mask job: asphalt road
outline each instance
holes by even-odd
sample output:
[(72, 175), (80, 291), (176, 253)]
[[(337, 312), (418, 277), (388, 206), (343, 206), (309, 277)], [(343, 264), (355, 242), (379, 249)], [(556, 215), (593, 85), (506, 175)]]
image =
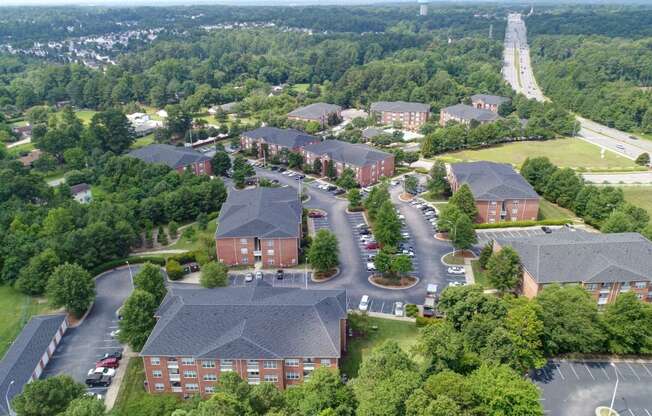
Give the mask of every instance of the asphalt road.
[[(118, 328), (117, 311), (129, 295), (133, 288), (129, 270), (125, 268), (108, 272), (96, 279), (96, 300), (90, 312), (82, 324), (75, 328), (68, 329), (44, 373), (44, 377), (48, 377), (61, 374), (66, 374), (83, 383), (86, 377), (88, 370), (95, 367), (95, 362), (105, 353), (123, 349), (116, 339), (111, 338), (110, 332)], [(96, 393), (104, 394), (107, 388), (95, 388), (90, 390)], [(133, 274), (137, 273), (139, 266), (130, 266)]]
[(625, 184), (652, 184), (652, 172), (638, 172), (634, 173), (612, 173), (599, 174), (597, 173), (593, 174), (585, 173), (581, 176), (588, 182), (599, 184), (605, 183), (616, 184), (624, 183)]

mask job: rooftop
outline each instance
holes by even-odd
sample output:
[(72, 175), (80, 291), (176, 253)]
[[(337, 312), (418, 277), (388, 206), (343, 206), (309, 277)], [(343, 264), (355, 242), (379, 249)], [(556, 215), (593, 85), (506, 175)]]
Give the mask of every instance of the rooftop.
[(457, 163), (451, 165), (451, 170), (460, 185), (465, 183), (469, 185), (475, 200), (485, 200), (496, 201), (510, 199), (539, 199), (539, 196), (528, 182), (519, 174), (515, 171), (511, 165), (484, 161), (479, 162)]
[[(30, 379), (40, 360), (66, 317), (65, 313), (64, 314), (48, 315), (34, 316), (25, 326), (11, 346), (0, 363), (0, 390), (2, 394), (0, 402), (0, 415), (10, 414), (6, 408), (5, 393), (10, 401), (15, 396), (22, 392), (23, 387)], [(15, 385), (9, 386), (13, 379)]]
[(331, 159), (335, 161), (360, 167), (392, 157), (390, 153), (380, 151), (366, 145), (360, 144), (352, 144), (337, 140), (326, 140), (319, 143), (308, 145), (303, 148), (307, 151), (319, 155), (328, 155)]
[(391, 102), (383, 101), (379, 102), (375, 102), (371, 104), (370, 109), (373, 113), (374, 111), (379, 112), (430, 112), (430, 105), (421, 103), (398, 101)]
[(311, 357), (340, 358), (340, 320), (346, 319), (346, 290), (312, 290), (284, 287), (273, 287), (262, 281), (251, 286), (210, 289), (184, 288), (170, 288), (157, 313), (160, 318), (141, 352), (142, 356), (189, 356), (197, 358), (236, 359), (273, 359)]
[(573, 232), (559, 232), (522, 238), (498, 240), (501, 246), (511, 246), (518, 252), (523, 266), (538, 283), (547, 283), (584, 282), (588, 283), (650, 281), (652, 270), (652, 243), (638, 233), (625, 233), (603, 234), (577, 231)]
[(255, 139), (263, 139), (267, 142), (289, 148), (302, 147), (310, 143), (321, 140), (318, 137), (310, 135), (304, 132), (294, 129), (283, 129), (272, 127), (262, 127), (242, 133), (243, 136)]
[(322, 117), (326, 117), (330, 114), (336, 112), (341, 111), (341, 107), (337, 105), (326, 103), (322, 103), (320, 102), (301, 107), (294, 110), (287, 115), (293, 117), (319, 121)]
[(80, 194), (78, 193), (85, 192), (91, 189), (90, 185), (86, 183), (79, 183), (81, 184), (77, 184), (70, 187), (71, 193), (73, 195)]
[(141, 160), (147, 163), (151, 163), (164, 164), (174, 169), (209, 160), (211, 158), (195, 150), (182, 147), (178, 147), (165, 144), (151, 144), (142, 148), (129, 152), (127, 155)]
[(502, 103), (511, 101), (510, 98), (500, 96), (484, 94), (476, 94), (471, 96), (471, 101), (481, 101), (487, 104), (500, 106)]
[(271, 238), (298, 238), (300, 234), (300, 228), (302, 208), (297, 191), (291, 187), (283, 188), (274, 188), (260, 187), (255, 189), (237, 190), (231, 190), (220, 212), (216, 234), (216, 238), (233, 238), (248, 237)]
[(443, 108), (441, 111), (449, 114), (457, 118), (464, 120), (475, 120), (480, 122), (484, 122), (495, 121), (500, 117), (497, 114), (489, 110), (475, 108), (475, 107), (463, 104), (458, 104), (452, 106)]

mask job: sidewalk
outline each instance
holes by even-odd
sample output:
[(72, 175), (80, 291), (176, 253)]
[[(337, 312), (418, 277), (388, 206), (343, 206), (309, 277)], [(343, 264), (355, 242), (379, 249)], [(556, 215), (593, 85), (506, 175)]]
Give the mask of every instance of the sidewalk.
[(105, 399), (105, 403), (107, 411), (111, 410), (115, 404), (123, 380), (127, 371), (129, 363), (132, 358), (138, 359), (138, 353), (132, 351), (128, 345), (124, 345), (123, 357), (120, 363), (120, 367), (118, 368), (111, 384), (106, 393)]

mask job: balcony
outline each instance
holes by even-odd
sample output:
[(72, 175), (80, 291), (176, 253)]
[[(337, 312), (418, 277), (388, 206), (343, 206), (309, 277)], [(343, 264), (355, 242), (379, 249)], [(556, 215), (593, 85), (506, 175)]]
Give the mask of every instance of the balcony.
[(178, 363), (179, 362), (173, 361), (168, 361), (167, 366), (167, 368), (179, 368)]
[(180, 381), (180, 374), (170, 374), (169, 377), (170, 381)]
[(177, 393), (181, 393), (182, 391), (182, 387), (172, 387), (172, 392)]
[(254, 256), (257, 257), (262, 256), (262, 250), (254, 250), (253, 253)]

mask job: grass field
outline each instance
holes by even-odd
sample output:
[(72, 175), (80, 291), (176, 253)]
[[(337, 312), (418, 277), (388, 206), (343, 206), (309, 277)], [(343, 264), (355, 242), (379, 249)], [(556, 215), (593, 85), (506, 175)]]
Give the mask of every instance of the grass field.
[(539, 208), (539, 219), (543, 220), (552, 219), (566, 219), (570, 220), (576, 216), (570, 211), (542, 198), (541, 197)]
[(34, 298), (21, 293), (9, 286), (0, 286), (0, 307), (3, 319), (0, 320), (0, 358), (2, 358), (13, 341), (20, 332), (23, 326), (27, 323), (31, 316), (51, 311), (46, 302), (40, 302)]
[(147, 135), (139, 138), (135, 140), (133, 144), (131, 146), (132, 149), (138, 149), (153, 143), (154, 141), (154, 133), (151, 133)]
[(308, 89), (310, 84), (306, 83), (299, 83), (301, 84), (296, 84), (292, 86), (292, 90), (293, 90), (300, 93), (306, 92)]
[(217, 223), (217, 218), (209, 221), (207, 229), (203, 231), (197, 231), (197, 229), (194, 225), (191, 227), (195, 227), (195, 234), (192, 239), (188, 239), (183, 237), (183, 230), (179, 230), (179, 233), (181, 236), (177, 242), (165, 248), (168, 249), (185, 249), (191, 251), (198, 250), (202, 248), (200, 236), (206, 236), (212, 239), (216, 231)]
[(652, 186), (624, 186), (620, 188), (624, 190), (625, 200), (630, 203), (644, 209), (652, 216)]
[(347, 374), (349, 378), (357, 376), (358, 369), (365, 356), (375, 347), (380, 345), (387, 340), (397, 341), (398, 345), (411, 355), (410, 349), (416, 342), (418, 334), (418, 329), (414, 322), (409, 322), (369, 317), (370, 325), (378, 327), (364, 337), (355, 338), (349, 341), (348, 346), (348, 350), (342, 362), (341, 371)]
[(91, 119), (97, 112), (98, 111), (90, 110), (76, 110), (75, 113), (78, 118), (85, 124), (87, 125), (90, 123)]
[(606, 151), (603, 159), (599, 147), (576, 138), (565, 138), (546, 141), (532, 141), (509, 143), (476, 150), (466, 150), (447, 153), (440, 156), (451, 162), (484, 160), (510, 164), (519, 167), (527, 157), (535, 157), (544, 156), (549, 158), (551, 162), (561, 167), (582, 168), (596, 170), (603, 169), (636, 168), (635, 162), (626, 158), (619, 156), (612, 152)]
[(13, 122), (8, 125), (12, 128), (17, 127), (23, 127), (27, 125), (29, 121), (23, 120), (19, 121)]
[(485, 273), (480, 266), (479, 260), (471, 260), (472, 269), (474, 274), (475, 283), (485, 288), (491, 288)]
[(9, 156), (15, 157), (19, 157), (22, 153), (27, 153), (34, 149), (35, 147), (33, 143), (25, 143), (27, 144), (23, 144), (7, 149), (7, 154), (8, 152)]

